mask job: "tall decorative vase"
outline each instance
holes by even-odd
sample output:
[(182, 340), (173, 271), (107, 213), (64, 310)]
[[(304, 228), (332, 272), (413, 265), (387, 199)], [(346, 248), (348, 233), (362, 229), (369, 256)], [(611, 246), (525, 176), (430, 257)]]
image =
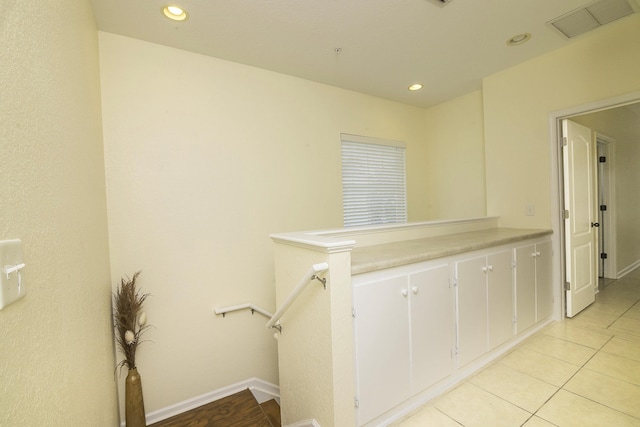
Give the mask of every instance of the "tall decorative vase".
[(125, 398), (126, 427), (146, 427), (145, 413), (142, 389), (141, 378), (136, 368), (129, 369), (126, 379)]

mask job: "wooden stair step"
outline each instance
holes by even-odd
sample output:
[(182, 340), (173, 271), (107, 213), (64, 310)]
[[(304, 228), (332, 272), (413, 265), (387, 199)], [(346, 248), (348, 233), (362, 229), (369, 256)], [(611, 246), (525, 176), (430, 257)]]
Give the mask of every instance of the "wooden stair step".
[[(250, 390), (246, 389), (240, 392), (156, 423), (150, 426), (155, 427), (280, 427), (280, 423), (276, 424), (268, 418), (274, 411), (272, 402), (264, 407), (258, 404)], [(280, 410), (278, 405), (277, 412), (277, 419), (279, 423)]]
[(273, 427), (281, 427), (281, 416), (280, 407), (275, 399), (271, 399), (260, 404), (260, 406)]

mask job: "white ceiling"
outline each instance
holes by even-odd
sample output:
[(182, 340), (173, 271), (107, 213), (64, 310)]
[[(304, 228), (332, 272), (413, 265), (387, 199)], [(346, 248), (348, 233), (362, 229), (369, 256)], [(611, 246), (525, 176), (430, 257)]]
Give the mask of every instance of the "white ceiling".
[[(307, 79), (416, 106), (428, 107), (480, 88), (483, 77), (571, 43), (545, 23), (583, 5), (591, 0), (453, 0), (443, 8), (427, 0), (167, 0), (91, 0), (99, 30), (131, 37)], [(160, 11), (166, 4), (176, 4), (188, 10), (189, 20), (181, 23), (169, 21)], [(527, 43), (514, 47), (506, 46), (507, 39), (525, 31), (534, 37)], [(408, 92), (407, 87), (416, 81), (425, 85), (420, 92)]]

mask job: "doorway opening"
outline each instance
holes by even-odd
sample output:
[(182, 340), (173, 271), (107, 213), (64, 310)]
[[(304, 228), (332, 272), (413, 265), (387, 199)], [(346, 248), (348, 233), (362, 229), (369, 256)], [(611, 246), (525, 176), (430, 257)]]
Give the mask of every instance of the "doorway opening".
[(597, 172), (598, 186), (598, 221), (600, 225), (598, 232), (599, 258), (598, 275), (601, 280), (609, 279), (613, 280), (617, 279), (616, 266), (616, 241), (617, 225), (615, 220), (616, 216), (615, 179), (615, 168), (616, 164), (615, 149), (615, 139), (597, 132), (597, 142), (598, 164)]
[[(601, 259), (600, 249), (596, 249), (600, 267), (595, 269), (595, 286), (593, 292), (597, 292), (598, 276), (614, 279), (619, 278), (626, 268), (621, 272), (617, 264), (618, 256), (616, 252), (617, 242), (617, 215), (615, 159), (616, 149), (615, 139), (609, 137), (604, 124), (618, 108), (631, 108), (635, 105), (640, 106), (640, 91), (623, 96), (575, 107), (550, 114), (551, 171), (552, 197), (554, 244), (557, 252), (555, 273), (560, 279), (560, 285), (555, 292), (559, 302), (560, 318), (567, 317), (567, 291), (565, 290), (567, 273), (567, 266), (564, 211), (565, 201), (562, 143), (562, 120), (567, 119), (580, 122), (589, 121), (588, 126), (596, 131), (597, 139), (601, 150), (597, 156), (599, 181), (598, 189), (602, 186), (597, 199), (594, 200), (595, 206), (601, 216), (597, 223), (602, 223), (602, 236), (598, 239), (599, 245), (606, 257)], [(608, 161), (604, 165), (600, 165), (601, 152)], [(606, 210), (600, 211), (602, 205), (606, 205)]]

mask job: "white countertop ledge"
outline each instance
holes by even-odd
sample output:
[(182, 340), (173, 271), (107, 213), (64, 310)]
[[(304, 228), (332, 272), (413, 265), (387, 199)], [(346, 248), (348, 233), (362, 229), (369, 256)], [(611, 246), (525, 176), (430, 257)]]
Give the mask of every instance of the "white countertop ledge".
[(425, 261), (530, 239), (552, 234), (552, 230), (540, 229), (501, 228), (498, 224), (499, 217), (481, 217), (396, 224), (386, 224), (360, 227), (280, 233), (269, 235), (276, 244), (288, 245), (329, 254), (343, 252), (351, 252), (351, 271), (352, 275)]
[(351, 271), (353, 275), (435, 259), (530, 239), (541, 237), (552, 234), (552, 230), (540, 229), (491, 228), (489, 229), (430, 237), (413, 240), (407, 240), (363, 247), (355, 247), (351, 253)]

